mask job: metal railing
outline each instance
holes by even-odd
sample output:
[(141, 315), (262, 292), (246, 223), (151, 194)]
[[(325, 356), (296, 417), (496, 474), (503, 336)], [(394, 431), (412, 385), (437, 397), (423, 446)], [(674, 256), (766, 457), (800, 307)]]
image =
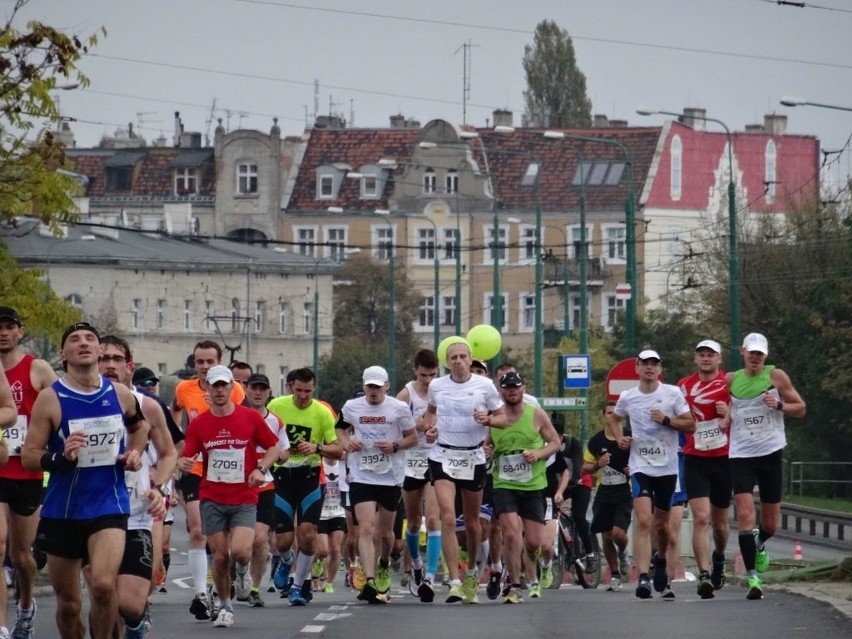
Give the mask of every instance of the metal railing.
[[(788, 462), (788, 494), (794, 494), (803, 495), (805, 486), (835, 486), (831, 496), (852, 496), (852, 462), (798, 462)], [(841, 486), (841, 490), (836, 489)]]

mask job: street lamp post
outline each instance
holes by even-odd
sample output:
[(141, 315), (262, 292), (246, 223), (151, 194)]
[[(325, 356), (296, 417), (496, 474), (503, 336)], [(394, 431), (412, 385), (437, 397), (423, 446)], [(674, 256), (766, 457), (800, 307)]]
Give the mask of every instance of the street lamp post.
[(388, 225), (391, 241), (389, 245), (388, 261), (389, 265), (389, 296), (390, 302), (388, 326), (388, 373), (391, 392), (395, 392), (395, 369), (396, 347), (395, 278), (394, 241), (394, 232), (392, 223), (388, 218), (390, 211), (377, 209), (374, 214), (385, 217), (380, 218)]
[[(729, 180), (727, 189), (728, 203), (729, 243), (729, 296), (731, 369), (737, 369), (742, 364), (739, 352), (740, 329), (739, 324), (738, 268), (737, 228), (736, 191), (733, 172), (733, 138), (729, 127), (721, 120), (706, 116), (692, 115), (693, 118), (718, 124), (724, 129), (727, 139), (729, 166)], [(682, 115), (674, 112), (648, 108), (638, 108), (637, 113), (644, 116), (658, 114), (666, 115), (678, 118)]]
[(784, 96), (779, 102), (784, 106), (790, 107), (805, 106), (809, 106), (845, 111), (852, 111), (852, 107), (834, 105), (812, 102), (806, 100), (802, 98), (790, 96)]

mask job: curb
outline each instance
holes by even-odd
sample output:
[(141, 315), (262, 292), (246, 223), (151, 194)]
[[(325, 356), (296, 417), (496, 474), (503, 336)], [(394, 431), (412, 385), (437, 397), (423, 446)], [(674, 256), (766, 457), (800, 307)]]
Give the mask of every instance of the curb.
[(801, 584), (789, 583), (773, 585), (773, 587), (786, 592), (802, 596), (829, 604), (848, 619), (852, 621), (852, 582), (810, 582)]

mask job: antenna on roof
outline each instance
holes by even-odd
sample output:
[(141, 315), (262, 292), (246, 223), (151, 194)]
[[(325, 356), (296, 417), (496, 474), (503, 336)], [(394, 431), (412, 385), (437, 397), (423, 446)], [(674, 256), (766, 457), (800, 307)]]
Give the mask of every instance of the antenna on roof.
[(480, 46), (478, 45), (472, 45), (469, 39), (468, 42), (464, 44), (455, 51), (454, 55), (458, 53), (459, 50), (463, 50), (463, 90), (462, 94), (463, 110), (462, 125), (466, 124), (466, 112), (467, 106), (470, 96), (470, 67), (471, 53), (469, 50), (475, 46)]

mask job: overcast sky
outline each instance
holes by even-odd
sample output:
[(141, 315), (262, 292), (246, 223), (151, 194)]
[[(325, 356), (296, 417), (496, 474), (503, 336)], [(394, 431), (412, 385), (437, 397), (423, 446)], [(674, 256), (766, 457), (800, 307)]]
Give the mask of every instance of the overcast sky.
[[(701, 107), (736, 131), (763, 120), (764, 114), (775, 111), (789, 115), (788, 133), (817, 135), (826, 151), (845, 147), (852, 132), (852, 113), (812, 107), (786, 108), (778, 103), (785, 94), (852, 109), (852, 3), (848, 0), (815, 0), (804, 8), (780, 6), (773, 0), (436, 0), (421, 1), (354, 0), (31, 0), (21, 17), (38, 19), (83, 36), (105, 26), (109, 33), (81, 65), (92, 82), (88, 90), (59, 92), (63, 113), (78, 120), (73, 126), (79, 146), (94, 146), (103, 135), (131, 122), (146, 139), (173, 133), (173, 111), (180, 110), (186, 130), (206, 132), (220, 116), (228, 127), (268, 130), (275, 115), (285, 135), (301, 135), (307, 114), (314, 114), (314, 80), (319, 80), (319, 114), (328, 114), (329, 105), (357, 127), (387, 127), (389, 115), (399, 113), (425, 123), (436, 117), (462, 123), (463, 43), (471, 43), (467, 122), (484, 127), (494, 108), (509, 108), (519, 124), (525, 83), (521, 58), (539, 20), (552, 19), (571, 34), (594, 112), (638, 124), (661, 124), (664, 116), (639, 117), (634, 110), (641, 105), (679, 112), (685, 106)], [(848, 151), (827, 169), (834, 181), (849, 175), (852, 165)]]

